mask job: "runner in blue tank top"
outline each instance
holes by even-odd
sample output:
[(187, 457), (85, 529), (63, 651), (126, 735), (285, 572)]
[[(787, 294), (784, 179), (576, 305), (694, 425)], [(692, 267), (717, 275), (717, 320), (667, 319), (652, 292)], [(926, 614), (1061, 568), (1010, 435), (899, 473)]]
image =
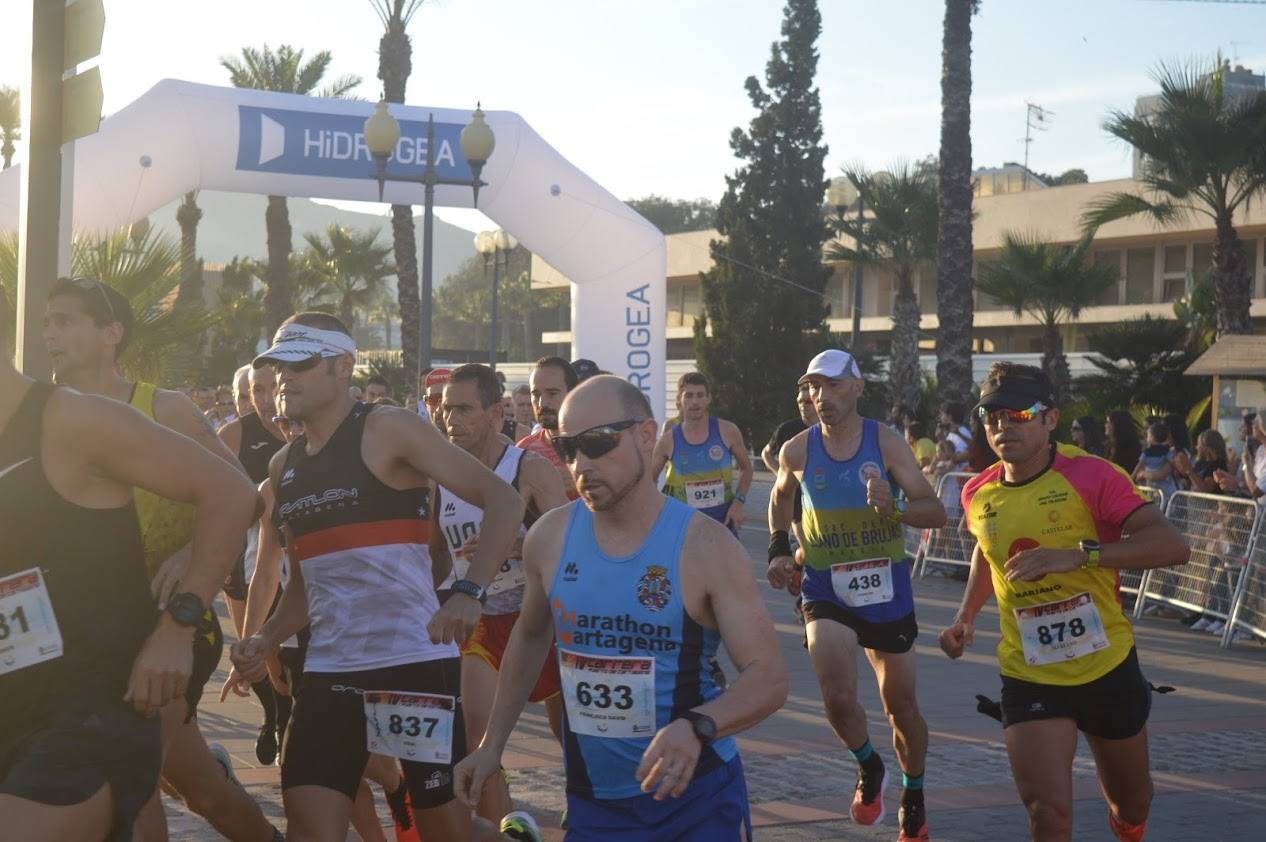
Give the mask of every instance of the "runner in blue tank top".
[[(640, 390), (618, 377), (598, 376), (582, 384), (563, 402), (557, 438), (583, 500), (544, 514), (525, 539), (523, 558), (527, 579), (524, 602), (499, 675), (496, 707), (480, 748), (457, 767), (457, 790), (472, 805), (486, 780), (493, 775), (552, 641), (557, 641), (565, 705), (564, 753), (567, 781), (569, 842), (668, 840), (723, 842), (752, 838), (746, 788), (734, 735), (762, 721), (785, 702), (788, 680), (771, 621), (750, 576), (750, 562), (740, 544), (719, 525), (658, 492), (649, 469), (657, 432), (648, 401)], [(739, 677), (722, 693), (713, 682), (706, 664), (722, 642), (739, 668)]]
[[(809, 651), (831, 724), (860, 765), (851, 814), (859, 824), (877, 824), (884, 816), (885, 767), (867, 736), (866, 712), (857, 701), (856, 653), (862, 647), (878, 678), (880, 694), (894, 732), (894, 745), (903, 771), (898, 842), (928, 842), (922, 788), (928, 733), (915, 698), (915, 656), (912, 648), (918, 631), (901, 527), (941, 527), (946, 514), (902, 437), (876, 421), (858, 416), (857, 403), (865, 383), (852, 356), (840, 350), (828, 350), (815, 357), (800, 382), (808, 385), (820, 422), (787, 442), (781, 450), (778, 477), (770, 500), (770, 584), (782, 588), (793, 573), (789, 535), (797, 486), (803, 494), (804, 579), (801, 588)], [(906, 501), (894, 501), (893, 483), (905, 492)]]
[[(688, 372), (679, 378), (677, 402), (680, 412), (680, 422), (671, 426), (660, 439), (654, 450), (651, 473), (656, 478), (667, 465), (664, 493), (686, 503), (689, 507), (725, 524), (736, 532), (743, 525), (746, 496), (753, 477), (753, 468), (741, 433), (733, 423), (709, 415), (710, 391), (706, 378), (698, 372)], [(734, 466), (738, 467), (738, 480), (734, 481)]]

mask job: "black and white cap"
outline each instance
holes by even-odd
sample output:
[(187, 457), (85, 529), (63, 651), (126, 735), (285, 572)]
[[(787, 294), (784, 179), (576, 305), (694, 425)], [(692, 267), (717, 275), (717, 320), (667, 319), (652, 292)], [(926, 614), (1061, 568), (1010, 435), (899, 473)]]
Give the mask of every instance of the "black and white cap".
[(341, 356), (347, 354), (355, 355), (357, 350), (354, 340), (344, 333), (294, 323), (281, 326), (274, 336), (271, 347), (253, 360), (253, 367), (258, 368), (271, 362), (291, 363), (316, 357), (325, 358)]

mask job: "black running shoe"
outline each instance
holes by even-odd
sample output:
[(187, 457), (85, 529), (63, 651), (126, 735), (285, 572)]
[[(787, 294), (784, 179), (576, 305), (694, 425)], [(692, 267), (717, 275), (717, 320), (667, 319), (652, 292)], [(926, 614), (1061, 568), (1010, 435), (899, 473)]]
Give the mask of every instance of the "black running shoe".
[(915, 798), (911, 791), (904, 791), (899, 809), (899, 823), (900, 831), (898, 842), (929, 842), (930, 838), (926, 818), (924, 803), (921, 790)]
[(275, 731), (275, 724), (266, 722), (261, 728), (255, 747), (257, 759), (261, 765), (270, 766), (275, 762), (278, 750), (277, 737)]
[(885, 815), (883, 791), (887, 781), (887, 772), (882, 762), (875, 763), (870, 762), (860, 765), (855, 793), (850, 809), (850, 813), (854, 821), (862, 825), (873, 825), (882, 821)]
[(413, 823), (408, 797), (407, 783), (402, 774), (399, 786), (395, 792), (387, 792), (384, 787), (384, 794), (397, 828), (403, 832), (412, 829)]

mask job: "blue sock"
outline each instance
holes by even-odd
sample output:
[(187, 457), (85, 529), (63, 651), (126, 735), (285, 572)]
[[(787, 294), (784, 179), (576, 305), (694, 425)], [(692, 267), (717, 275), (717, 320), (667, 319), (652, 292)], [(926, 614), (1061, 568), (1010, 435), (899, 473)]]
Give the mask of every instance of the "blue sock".
[(874, 751), (869, 738), (860, 749), (855, 750), (850, 748), (849, 751), (858, 763), (863, 763), (873, 755)]
[(913, 791), (921, 791), (923, 788), (924, 774), (920, 774), (916, 776), (909, 776), (903, 770), (902, 777), (902, 785), (903, 789)]

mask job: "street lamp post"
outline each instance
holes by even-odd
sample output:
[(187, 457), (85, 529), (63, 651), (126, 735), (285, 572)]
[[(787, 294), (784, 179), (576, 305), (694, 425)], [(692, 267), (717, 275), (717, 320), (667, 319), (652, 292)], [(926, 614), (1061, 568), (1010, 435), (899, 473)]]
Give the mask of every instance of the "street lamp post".
[(485, 276), (487, 276), (490, 263), (492, 271), (490, 305), (490, 336), (489, 365), (495, 373), (499, 341), (498, 300), (499, 280), (500, 269), (504, 266), (508, 271), (509, 265), (509, 253), (517, 244), (516, 239), (501, 228), (494, 232), (486, 231), (479, 233), (474, 240), (477, 253), (481, 254), (484, 258)]
[(477, 106), (470, 123), (463, 128), (460, 137), (460, 148), (471, 169), (471, 179), (440, 178), (435, 169), (434, 128), (433, 114), (428, 115), (425, 168), (419, 176), (388, 173), (387, 164), (399, 141), (401, 133), (399, 123), (390, 115), (385, 100), (379, 102), (363, 127), (367, 147), (376, 164), (375, 174), (381, 202), (386, 181), (398, 181), (424, 185), (424, 207), (423, 260), (419, 336), (419, 374), (431, 368), (433, 296), (432, 260), (434, 191), (437, 185), (470, 186), (473, 191), (473, 203), (476, 207), (480, 187), (487, 184), (480, 179), (480, 173), (495, 148), (495, 136), (485, 121), (483, 111)]

